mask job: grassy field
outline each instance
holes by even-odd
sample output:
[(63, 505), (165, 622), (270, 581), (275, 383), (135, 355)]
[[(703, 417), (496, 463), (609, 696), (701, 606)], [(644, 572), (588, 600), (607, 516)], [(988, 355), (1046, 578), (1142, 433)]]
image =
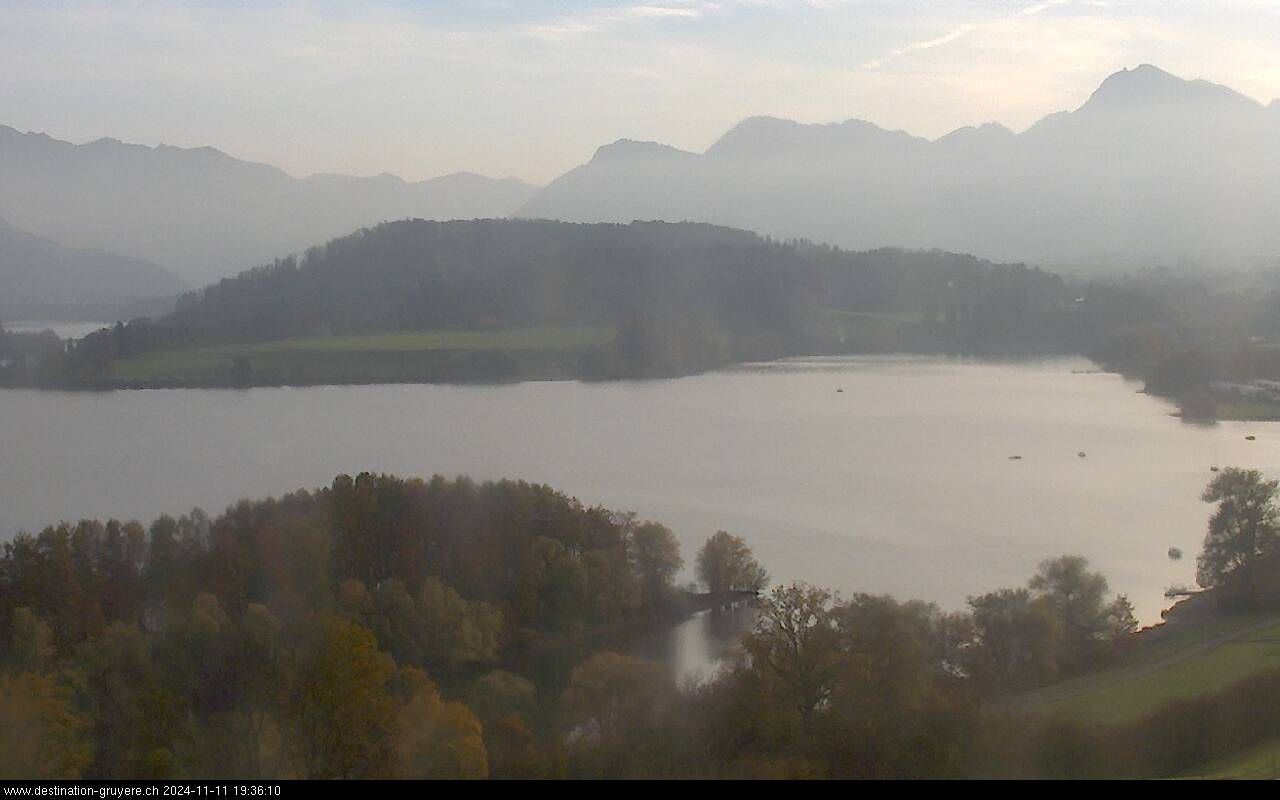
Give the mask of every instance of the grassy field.
[(1274, 615), (1236, 615), (1208, 621), (1174, 633), (1168, 639), (1141, 646), (1110, 669), (1019, 696), (1006, 704), (1009, 709), (1058, 715), (1083, 722), (1106, 724), (1128, 722), (1151, 712), (1170, 701), (1219, 691), (1262, 669), (1280, 666), (1280, 616)]
[(1271, 780), (1280, 779), (1280, 739), (1273, 739), (1236, 754), (1229, 758), (1210, 764), (1199, 770), (1191, 777), (1210, 780)]
[(154, 353), (115, 362), (111, 380), (126, 384), (228, 383), (237, 357), (245, 360), (255, 382), (348, 382), (461, 380), (572, 376), (584, 351), (611, 343), (613, 329), (595, 327), (428, 331), (355, 336), (308, 337), (253, 344), (216, 346)]
[(911, 331), (920, 326), (922, 319), (921, 314), (876, 312), (861, 312), (832, 309), (819, 309), (812, 320), (813, 329), (819, 336), (860, 351), (889, 351), (903, 348), (911, 339)]
[(1280, 421), (1280, 403), (1257, 400), (1234, 399), (1218, 401), (1215, 407), (1215, 418), (1221, 420), (1252, 421)]

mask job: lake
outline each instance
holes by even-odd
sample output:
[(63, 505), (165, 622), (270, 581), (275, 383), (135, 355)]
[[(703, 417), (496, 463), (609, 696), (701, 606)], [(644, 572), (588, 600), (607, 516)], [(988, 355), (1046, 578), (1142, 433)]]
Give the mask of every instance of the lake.
[[(337, 472), (383, 471), (404, 475), (467, 474), (480, 478), (513, 477), (548, 483), (589, 503), (634, 511), (675, 528), (689, 565), (701, 541), (720, 528), (744, 536), (778, 581), (804, 580), (843, 591), (887, 592), (960, 608), (968, 595), (1024, 583), (1041, 559), (1064, 553), (1083, 554), (1109, 577), (1113, 589), (1128, 593), (1145, 621), (1157, 620), (1166, 586), (1194, 582), (1194, 564), (1211, 508), (1197, 499), (1214, 466), (1241, 465), (1280, 474), (1280, 426), (1264, 423), (1186, 424), (1171, 416), (1171, 404), (1138, 392), (1140, 387), (1078, 359), (1015, 364), (895, 357), (791, 360), (669, 380), (604, 383), (542, 382), (495, 386), (392, 385), (234, 390), (172, 390), (103, 392), (0, 391), (0, 533), (88, 516), (144, 519), (201, 506), (214, 513), (240, 497), (258, 497), (327, 484)], [(1187, 553), (1179, 563), (1165, 556), (1172, 545)]]

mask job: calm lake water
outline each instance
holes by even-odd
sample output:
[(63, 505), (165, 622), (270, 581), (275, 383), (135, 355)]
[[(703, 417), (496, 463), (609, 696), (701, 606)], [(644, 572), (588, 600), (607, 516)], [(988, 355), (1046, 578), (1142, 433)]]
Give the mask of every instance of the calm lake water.
[[(701, 541), (720, 528), (744, 535), (777, 580), (800, 579), (849, 592), (889, 592), (957, 608), (972, 594), (1025, 582), (1041, 559), (1066, 552), (1085, 555), (1134, 601), (1145, 621), (1156, 620), (1169, 584), (1194, 582), (1194, 564), (1210, 509), (1197, 499), (1214, 466), (1241, 465), (1280, 474), (1280, 426), (1263, 423), (1184, 424), (1170, 415), (1173, 407), (1083, 360), (1000, 364), (907, 358), (794, 360), (672, 380), (591, 384), (551, 382), (486, 387), (382, 386), (81, 393), (0, 391), (0, 535), (85, 516), (149, 519), (199, 506), (214, 513), (235, 500), (327, 484), (337, 472), (385, 471), (403, 475), (467, 474), (480, 478), (514, 477), (549, 483), (589, 503), (631, 510), (674, 527), (690, 564)], [(1175, 564), (1165, 554), (1172, 545), (1188, 554)]]
[(647, 631), (622, 631), (600, 638), (589, 640), (535, 655), (530, 661), (519, 665), (521, 674), (534, 676), (534, 682), (560, 690), (567, 685), (573, 669), (594, 652), (610, 650), (648, 659), (667, 666), (679, 684), (703, 683), (715, 677), (718, 671), (742, 654), (741, 635), (753, 628), (759, 612), (750, 604), (740, 604), (732, 608), (698, 612), (671, 627), (659, 626)]

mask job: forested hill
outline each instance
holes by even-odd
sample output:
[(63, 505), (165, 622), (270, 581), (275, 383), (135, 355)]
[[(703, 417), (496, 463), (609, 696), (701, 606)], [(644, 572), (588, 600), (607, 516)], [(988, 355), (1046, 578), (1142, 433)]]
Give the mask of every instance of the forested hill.
[[(184, 297), (173, 314), (152, 322), (142, 320), (89, 338), (78, 347), (70, 366), (74, 375), (110, 377), (113, 362), (153, 352), (201, 349), (200, 357), (228, 360), (260, 343), (305, 340), (308, 365), (296, 353), (285, 367), (260, 355), (242, 369), (241, 382), (339, 382), (363, 380), (462, 380), (523, 378), (547, 373), (615, 377), (685, 373), (738, 361), (817, 353), (911, 351), (984, 353), (1069, 348), (1068, 337), (1044, 315), (1061, 316), (1072, 295), (1057, 276), (1020, 265), (999, 265), (952, 253), (888, 250), (854, 253), (803, 242), (776, 242), (746, 231), (702, 224), (649, 222), (585, 224), (527, 220), (405, 221), (382, 224), (213, 285)], [(540, 331), (559, 358), (517, 364), (506, 344), (491, 345), (479, 360), (431, 366), (397, 355), (367, 379), (350, 373), (353, 362), (317, 369), (317, 354), (341, 343), (343, 352), (387, 350), (383, 334), (430, 331), (479, 337), (501, 332), (507, 342), (530, 330)], [(177, 372), (139, 372), (147, 363), (129, 374), (165, 377)], [(162, 369), (182, 369), (182, 359), (168, 359)], [(559, 343), (578, 342), (572, 354)], [(205, 383), (225, 382), (206, 373)], [(175, 378), (165, 385), (197, 382)]]
[(217, 341), (257, 341), (320, 333), (353, 334), (395, 330), (428, 330), (456, 326), (500, 326), (614, 323), (630, 308), (642, 303), (716, 304), (715, 292), (736, 285), (747, 293), (732, 300), (739, 303), (778, 294), (749, 285), (761, 275), (784, 267), (785, 253), (742, 231), (704, 225), (648, 223), (589, 225), (548, 222), (485, 220), (449, 222), (409, 220), (379, 225), (309, 250), (301, 260), (287, 259), (214, 284), (181, 300), (177, 312), (164, 321)]

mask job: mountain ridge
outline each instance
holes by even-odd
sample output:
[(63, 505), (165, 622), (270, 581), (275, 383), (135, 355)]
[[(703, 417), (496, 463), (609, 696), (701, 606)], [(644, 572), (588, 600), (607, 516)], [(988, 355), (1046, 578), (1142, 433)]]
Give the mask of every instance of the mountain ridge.
[(465, 169), (417, 180), (410, 180), (394, 173), (384, 172), (372, 175), (357, 175), (335, 172), (317, 172), (300, 175), (292, 173), (280, 167), (264, 162), (240, 158), (212, 145), (179, 146), (162, 142), (152, 145), (126, 141), (112, 136), (103, 136), (80, 144), (57, 138), (44, 131), (25, 131), (0, 122), (0, 136), (29, 137), (72, 148), (89, 148), (97, 146), (115, 146), (139, 151), (164, 152), (199, 155), (206, 154), (247, 166), (257, 167), (279, 173), (295, 180), (307, 180), (317, 178), (341, 178), (353, 180), (392, 179), (405, 185), (415, 185), (433, 182), (457, 176), (472, 176), (490, 181), (513, 183), (532, 187), (537, 185), (512, 176), (496, 177)]
[[(517, 212), (517, 216), (589, 222), (624, 222), (634, 219), (695, 220), (753, 230), (776, 237), (811, 239), (854, 249), (884, 247), (937, 248), (1006, 261), (1028, 261), (1068, 269), (1121, 271), (1151, 265), (1239, 266), (1265, 264), (1280, 256), (1280, 231), (1266, 221), (1280, 209), (1280, 99), (1266, 106), (1223, 85), (1181, 78), (1148, 64), (1110, 74), (1077, 108), (1048, 114), (1019, 133), (995, 122), (963, 127), (931, 140), (856, 119), (812, 125), (768, 116), (752, 116), (734, 125), (702, 153), (686, 153), (677, 170), (668, 158), (646, 158), (636, 149), (630, 162), (593, 159), (550, 182)], [(648, 151), (665, 153), (657, 142)]]
[(74, 248), (95, 248), (156, 262), (196, 285), (224, 277), (386, 220), (418, 217), (443, 219), (506, 216), (529, 199), (537, 188), (513, 178), (493, 178), (461, 172), (414, 182), (391, 176), (292, 175), (275, 166), (238, 159), (216, 148), (133, 144), (107, 137), (78, 145), (49, 136), (0, 125), (0, 215), (23, 229)]
[(187, 288), (183, 282), (163, 268), (150, 262), (95, 249), (67, 248), (47, 238), (30, 233), (0, 217), (0, 311), (6, 314), (20, 313), (23, 308), (62, 308), (72, 311), (77, 307), (111, 305), (146, 298), (175, 295)]

